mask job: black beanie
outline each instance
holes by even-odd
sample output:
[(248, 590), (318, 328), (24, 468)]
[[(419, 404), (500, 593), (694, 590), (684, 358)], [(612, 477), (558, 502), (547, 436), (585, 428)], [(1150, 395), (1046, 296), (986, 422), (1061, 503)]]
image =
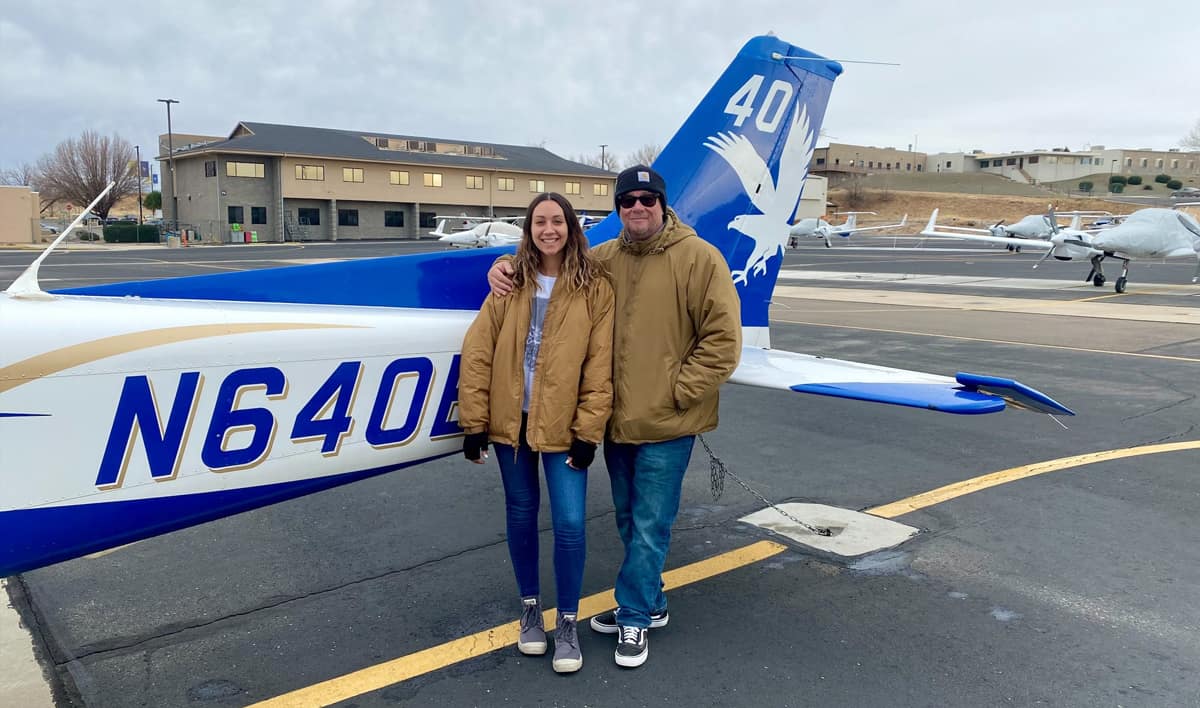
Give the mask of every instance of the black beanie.
[(614, 195), (614, 208), (621, 196), (631, 191), (642, 190), (654, 192), (658, 194), (664, 208), (666, 207), (666, 185), (664, 179), (650, 167), (640, 164), (628, 168), (620, 173), (616, 180)]

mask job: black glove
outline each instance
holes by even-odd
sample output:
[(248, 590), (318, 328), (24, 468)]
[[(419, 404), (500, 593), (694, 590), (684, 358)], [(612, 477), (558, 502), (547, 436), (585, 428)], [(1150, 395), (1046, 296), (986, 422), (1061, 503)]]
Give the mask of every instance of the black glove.
[(568, 458), (569, 465), (575, 469), (580, 470), (586, 470), (594, 460), (597, 445), (592, 443), (577, 439), (574, 439), (569, 449)]
[(481, 453), (486, 453), (488, 445), (488, 435), (486, 431), (485, 432), (473, 433), (465, 435), (463, 443), (463, 453), (467, 460), (474, 461), (479, 461), (481, 457)]

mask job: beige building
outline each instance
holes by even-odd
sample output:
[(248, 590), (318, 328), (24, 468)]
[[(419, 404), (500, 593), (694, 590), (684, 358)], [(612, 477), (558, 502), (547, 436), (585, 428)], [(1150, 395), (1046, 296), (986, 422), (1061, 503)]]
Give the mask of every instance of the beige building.
[[(180, 226), (205, 242), (253, 239), (262, 241), (367, 239), (420, 237), (435, 229), (437, 215), (522, 216), (531, 198), (542, 191), (562, 192), (579, 212), (600, 216), (612, 211), (615, 174), (561, 158), (543, 148), (258, 123), (241, 122), (228, 137), (173, 135), (175, 194)], [(172, 218), (172, 176), (165, 135), (160, 137), (163, 210), (168, 223)]]
[(811, 173), (823, 175), (830, 179), (834, 184), (850, 176), (871, 173), (905, 172), (909, 173), (922, 172), (925, 168), (927, 158), (924, 153), (887, 147), (882, 148), (871, 146), (831, 143), (827, 147), (814, 149)]
[(1073, 151), (1062, 149), (989, 153), (978, 150), (967, 153), (937, 153), (928, 156), (927, 172), (980, 172), (1000, 175), (1019, 182), (1034, 184), (1071, 180), (1098, 175), (1138, 175), (1150, 180), (1160, 174), (1166, 174), (1187, 184), (1195, 184), (1200, 177), (1200, 152), (1186, 152), (1176, 149), (1162, 151), (1148, 150), (1109, 149), (1098, 145), (1087, 150)]
[(0, 186), (0, 244), (35, 244), (40, 233), (40, 195), (26, 186)]

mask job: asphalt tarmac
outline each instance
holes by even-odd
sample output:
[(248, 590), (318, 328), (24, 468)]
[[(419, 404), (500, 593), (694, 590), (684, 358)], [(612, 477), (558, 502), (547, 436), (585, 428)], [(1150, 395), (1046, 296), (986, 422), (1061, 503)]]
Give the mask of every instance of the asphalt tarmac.
[[(1085, 265), (1049, 262), (1032, 271), (1037, 255), (984, 248), (914, 252), (911, 240), (876, 239), (874, 248), (822, 248), (818, 241), (789, 252), (771, 318), (775, 348), (947, 374), (963, 370), (1017, 378), (1072, 406), (1080, 415), (1062, 420), (1016, 411), (976, 418), (731, 386), (722, 390), (721, 427), (704, 437), (730, 470), (771, 501), (804, 501), (863, 511), (994, 472), (1012, 480), (895, 517), (921, 532), (899, 547), (850, 560), (814, 550), (737, 521), (764, 505), (730, 479), (714, 501), (707, 457), (698, 445), (687, 476), (668, 569), (689, 569), (765, 540), (785, 543), (787, 550), (757, 562), (724, 568), (669, 591), (671, 624), (651, 633), (648, 663), (633, 671), (614, 666), (612, 638), (581, 628), (584, 668), (575, 675), (555, 675), (548, 658), (522, 657), (510, 643), (458, 655), (446, 647), (485, 642), (520, 613), (505, 544), (502, 492), (496, 470), (450, 458), (25, 574), (9, 587), (31, 630), (61, 706), (244, 706), (292, 695), (301, 706), (323, 689), (338, 706), (1187, 706), (1200, 704), (1200, 646), (1195, 608), (1200, 602), (1199, 451), (1200, 325), (1116, 316), (1134, 303), (1185, 321), (1194, 311), (1193, 264), (1135, 263), (1126, 295), (1082, 284)], [(432, 244), (400, 243), (74, 251), (51, 256), (41, 270), (47, 288), (413, 252)], [(620, 559), (603, 461), (589, 473), (587, 597), (610, 591)], [(0, 286), (7, 284), (36, 253), (0, 251)], [(543, 597), (553, 606), (549, 519), (543, 511)], [(1030, 477), (1027, 466), (1092, 453), (1097, 457)], [(936, 294), (937, 300), (891, 306), (878, 295)], [(1047, 301), (1084, 308), (1081, 314), (1040, 314)], [(1011, 301), (1003, 312), (972, 305), (984, 296)], [(1194, 442), (1151, 455), (1143, 446)], [(922, 283), (931, 274), (964, 279)]]

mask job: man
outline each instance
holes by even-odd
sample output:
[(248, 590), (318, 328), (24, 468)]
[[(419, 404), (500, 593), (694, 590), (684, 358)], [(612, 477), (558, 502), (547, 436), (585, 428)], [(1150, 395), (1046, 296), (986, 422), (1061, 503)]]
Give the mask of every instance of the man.
[[(622, 667), (639, 667), (648, 657), (647, 629), (666, 625), (669, 618), (662, 582), (662, 574), (695, 436), (718, 426), (718, 389), (736, 368), (741, 348), (740, 305), (728, 266), (720, 252), (702, 239), (666, 205), (666, 181), (649, 167), (639, 164), (620, 173), (615, 184), (615, 205), (623, 227), (618, 237), (596, 247), (593, 252), (609, 269), (615, 294), (613, 354), (614, 404), (605, 439), (604, 456), (610, 477), (617, 527), (626, 552), (614, 587), (618, 610), (591, 619), (593, 631), (619, 635), (614, 660)], [(501, 258), (488, 273), (493, 292), (502, 296), (511, 289), (509, 262)]]

